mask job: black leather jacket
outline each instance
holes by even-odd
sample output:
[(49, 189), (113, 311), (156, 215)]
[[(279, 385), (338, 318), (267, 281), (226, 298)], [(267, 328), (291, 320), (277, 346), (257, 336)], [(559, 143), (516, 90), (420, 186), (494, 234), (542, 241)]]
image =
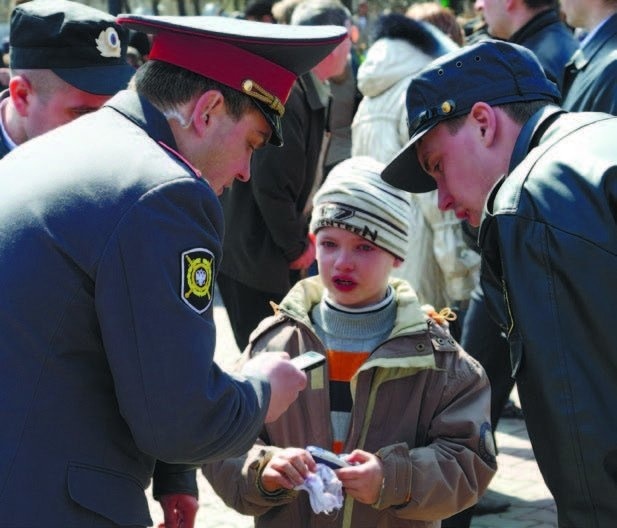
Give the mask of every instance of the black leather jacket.
[(549, 78), (553, 80), (561, 87), (563, 75), (565, 66), (577, 49), (578, 44), (571, 31), (560, 19), (556, 10), (552, 8), (540, 13), (534, 17), (510, 37), (509, 42), (521, 45), (534, 52)]
[(614, 527), (617, 515), (617, 346), (614, 332), (616, 324), (617, 244), (617, 154), (614, 143), (617, 132), (617, 118), (601, 113), (564, 113), (550, 105), (539, 112), (522, 128), (512, 157), (510, 173), (491, 193), (480, 231), (480, 243), (483, 254), (482, 282), (488, 302), (503, 321), (510, 345), (512, 364), (532, 443), (543, 476), (557, 503), (560, 527), (583, 528)]

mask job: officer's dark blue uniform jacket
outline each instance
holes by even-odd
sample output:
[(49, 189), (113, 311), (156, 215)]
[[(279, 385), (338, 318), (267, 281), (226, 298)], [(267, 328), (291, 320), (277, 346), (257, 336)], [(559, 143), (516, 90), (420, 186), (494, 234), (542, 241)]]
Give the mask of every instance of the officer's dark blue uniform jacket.
[(196, 463), (241, 454), (253, 444), (265, 415), (270, 393), (265, 383), (231, 378), (213, 363), (215, 331), (212, 315), (212, 290), (221, 255), (222, 213), (215, 193), (174, 151), (174, 140), (163, 115), (132, 92), (120, 92), (104, 109), (28, 142), (0, 161), (0, 423), (0, 526), (22, 527), (52, 526), (56, 527), (143, 526), (151, 524), (144, 491), (149, 484), (156, 458), (171, 463)]

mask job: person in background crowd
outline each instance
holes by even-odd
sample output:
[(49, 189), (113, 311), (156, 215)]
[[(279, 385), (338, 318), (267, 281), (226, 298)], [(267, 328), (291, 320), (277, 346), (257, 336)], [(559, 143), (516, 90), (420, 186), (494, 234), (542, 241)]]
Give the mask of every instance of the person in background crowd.
[[(248, 343), (250, 334), (261, 320), (272, 313), (271, 301), (278, 304), (303, 272), (313, 263), (315, 256), (314, 242), (308, 235), (307, 205), (314, 189), (321, 183), (323, 162), (327, 146), (323, 144), (327, 121), (327, 112), (330, 102), (329, 78), (342, 74), (346, 66), (351, 44), (348, 37), (308, 74), (300, 77), (292, 90), (285, 114), (281, 120), (286, 142), (281, 149), (267, 148), (255, 154), (251, 167), (253, 178), (245, 185), (233, 184), (221, 198), (226, 221), (236, 228), (226, 233), (224, 244), (224, 256), (218, 278), (218, 285), (238, 347), (241, 351)], [(294, 10), (291, 21), (292, 26), (319, 25), (337, 25), (349, 28), (350, 12), (337, 0), (303, 0)]]
[(406, 12), (406, 16), (412, 19), (425, 21), (433, 25), (438, 28), (455, 42), (459, 46), (463, 46), (465, 42), (465, 34), (454, 13), (450, 8), (444, 6), (437, 2), (419, 2), (411, 4)]
[(559, 527), (612, 527), (617, 517), (617, 431), (614, 426), (617, 421), (617, 359), (613, 331), (614, 284), (617, 280), (617, 229), (614, 222), (617, 209), (617, 153), (613, 145), (617, 132), (617, 118), (605, 113), (566, 113), (560, 106), (559, 88), (547, 78), (535, 55), (523, 46), (491, 39), (440, 58), (412, 78), (407, 94), (407, 111), (410, 124), (410, 141), (381, 174), (385, 180), (412, 193), (438, 189), (440, 209), (452, 211), (480, 228), (479, 241), (482, 253), (482, 285), (490, 310), (508, 337), (512, 367), (536, 460), (557, 506)]
[(253, 0), (252, 2), (248, 3), (244, 11), (244, 18), (247, 20), (252, 20), (267, 23), (276, 23), (276, 20), (272, 13), (272, 0)]
[(143, 32), (133, 30), (129, 30), (129, 46), (135, 48), (140, 55), (142, 60), (147, 61), (150, 53), (151, 45), (151, 36)]
[(487, 29), (490, 36), (521, 45), (526, 47), (535, 53), (549, 77), (561, 87), (565, 65), (577, 48), (578, 44), (571, 29), (562, 21), (557, 0), (512, 0), (505, 2), (498, 0), (476, 0), (475, 7), (482, 15), (487, 25)]
[(5, 37), (1, 42), (2, 54), (2, 61), (0, 65), (0, 89), (4, 89), (8, 88), (10, 78), (9, 63), (9, 38)]
[[(157, 17), (123, 15), (116, 21), (123, 26), (155, 34), (149, 60), (137, 70), (128, 90), (119, 92), (99, 110), (24, 143), (0, 161), (0, 282), (4, 289), (0, 304), (0, 415), (10, 417), (11, 425), (0, 438), (0, 517), (6, 526), (148, 526), (152, 523), (143, 491), (150, 485), (156, 459), (179, 465), (198, 465), (213, 458), (237, 455), (251, 446), (264, 422), (275, 420), (305, 386), (306, 376), (288, 361), (284, 352), (246, 366), (237, 376), (222, 371), (213, 361), (215, 338), (212, 303), (216, 276), (222, 252), (223, 216), (217, 197), (234, 179), (249, 180), (251, 154), (269, 142), (282, 143), (280, 119), (295, 78), (318, 63), (347, 36), (345, 28), (275, 28), (265, 37), (260, 23), (209, 17)], [(164, 505), (167, 526), (191, 525), (195, 511), (183, 492)], [(106, 54), (119, 54), (117, 32), (112, 25), (98, 34), (99, 44)], [(155, 498), (169, 490), (154, 488)], [(30, 10), (34, 1), (19, 6)]]
[(371, 11), (367, 0), (359, 0), (357, 4), (357, 10), (352, 17), (352, 23), (356, 29), (357, 33), (354, 44), (355, 51), (359, 57), (360, 63), (363, 61), (366, 52), (372, 43), (372, 38), (373, 26), (377, 18)]
[(583, 29), (587, 34), (565, 68), (562, 107), (569, 111), (600, 111), (617, 115), (617, 2), (613, 0), (561, 0), (561, 7), (568, 24), (574, 27)]
[[(481, 366), (465, 353), (442, 325), (443, 319), (428, 317), (408, 282), (390, 278), (391, 272), (410, 256), (407, 248), (409, 232), (415, 228), (408, 223), (409, 194), (392, 187), (379, 178), (384, 165), (369, 157), (353, 157), (335, 166), (314, 198), (311, 231), (316, 236), (319, 274), (296, 283), (272, 316), (260, 323), (243, 358), (266, 356), (281, 348), (296, 356), (308, 351), (318, 351), (327, 357), (326, 365), (310, 371), (308, 388), (278, 421), (267, 426), (248, 454), (203, 466), (203, 471), (216, 492), (232, 507), (242, 513), (255, 516), (256, 528), (307, 528), (363, 526), (387, 528), (437, 528), (439, 520), (474, 503), (490, 482), (496, 467), (489, 421), (490, 387)], [(308, 444), (347, 454), (345, 458), (352, 466), (335, 471), (346, 495), (341, 509), (328, 516), (313, 513), (307, 494), (293, 489), (317, 470), (314, 458), (304, 449)]]
[(351, 156), (351, 124), (362, 96), (357, 87), (356, 75), (354, 71), (352, 58), (350, 53), (343, 73), (329, 78), (329, 84), (332, 95), (331, 99), (329, 119), (329, 128), (330, 136), (324, 161), (323, 173), (325, 178), (335, 165)]
[(35, 0), (16, 6), (11, 15), (10, 28), (10, 78), (7, 90), (0, 94), (0, 158), (26, 141), (97, 109), (119, 90), (126, 88), (133, 72), (127, 62), (128, 31), (117, 24), (111, 15), (79, 3), (66, 0)]

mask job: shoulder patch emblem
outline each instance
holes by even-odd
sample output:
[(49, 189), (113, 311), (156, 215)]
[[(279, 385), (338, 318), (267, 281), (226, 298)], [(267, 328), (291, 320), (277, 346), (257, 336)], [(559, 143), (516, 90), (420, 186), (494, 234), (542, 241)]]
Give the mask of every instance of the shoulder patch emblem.
[(214, 256), (209, 250), (202, 248), (193, 248), (193, 249), (183, 252), (181, 256), (182, 277), (181, 292), (181, 297), (184, 302), (195, 311), (200, 314), (207, 310), (211, 304), (213, 296)]
[(491, 423), (485, 422), (481, 425), (480, 432), (479, 447), (478, 451), (480, 456), (486, 463), (492, 467), (496, 467), (496, 450), (493, 437)]

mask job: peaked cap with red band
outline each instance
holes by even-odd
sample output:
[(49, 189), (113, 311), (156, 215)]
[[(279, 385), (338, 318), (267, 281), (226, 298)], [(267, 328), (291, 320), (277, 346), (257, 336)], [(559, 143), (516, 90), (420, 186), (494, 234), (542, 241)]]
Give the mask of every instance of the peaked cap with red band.
[(339, 26), (293, 26), (272, 24), (213, 16), (147, 16), (124, 14), (117, 17), (117, 22), (132, 29), (155, 35), (149, 58), (173, 64), (221, 83), (251, 97), (273, 128), (273, 133), (270, 142), (280, 146), (283, 141), (280, 120), (284, 112), (284, 105), (298, 76), (307, 72), (320, 62), (347, 37), (347, 29)]

